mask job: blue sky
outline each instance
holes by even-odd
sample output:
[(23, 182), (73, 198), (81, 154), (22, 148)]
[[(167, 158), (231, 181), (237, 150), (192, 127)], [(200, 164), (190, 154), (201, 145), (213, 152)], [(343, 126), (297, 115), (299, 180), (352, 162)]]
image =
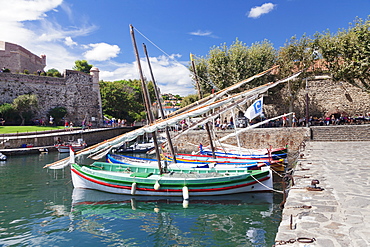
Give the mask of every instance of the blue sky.
[[(55, 68), (62, 72), (74, 66), (74, 61), (84, 59), (101, 70), (100, 79), (108, 81), (139, 78), (128, 25), (132, 24), (137, 29), (135, 33), (140, 54), (144, 58), (142, 43), (146, 44), (155, 78), (163, 93), (172, 93), (184, 96), (195, 92), (187, 69), (190, 53), (200, 56), (206, 56), (212, 47), (225, 43), (229, 46), (237, 39), (249, 46), (253, 43), (266, 39), (273, 43), (275, 48), (283, 46), (287, 39), (295, 35), (300, 38), (303, 34), (311, 35), (329, 29), (332, 33), (341, 28), (347, 29), (350, 23), (357, 17), (366, 19), (370, 12), (370, 0), (281, 0), (262, 1), (252, 0), (103, 0), (0, 0), (0, 40), (18, 44), (38, 55), (45, 54), (47, 58), (47, 69)], [(150, 78), (145, 61), (142, 65), (146, 77)]]

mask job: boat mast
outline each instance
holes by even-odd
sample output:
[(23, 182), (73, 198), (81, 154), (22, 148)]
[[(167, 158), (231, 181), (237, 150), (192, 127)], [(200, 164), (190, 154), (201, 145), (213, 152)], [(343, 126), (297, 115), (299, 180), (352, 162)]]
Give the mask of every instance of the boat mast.
[[(165, 119), (165, 117), (162, 104), (160, 98), (157, 85), (155, 81), (150, 62), (146, 46), (143, 42), (143, 46), (144, 52), (146, 56), (152, 80), (154, 87), (154, 89), (158, 103), (160, 111), (161, 117), (163, 119)], [(177, 163), (176, 156), (171, 138), (168, 128), (168, 126), (166, 126), (165, 130), (167, 139), (173, 159), (174, 162)]]
[[(193, 70), (194, 76), (196, 82), (198, 93), (199, 100), (201, 100), (202, 96), (198, 79), (197, 75), (196, 70), (195, 64), (193, 58), (193, 54), (190, 54), (191, 61)], [(208, 137), (210, 144), (212, 153), (212, 157), (215, 158), (216, 158), (215, 153), (215, 149), (213, 143), (209, 126), (209, 123), (207, 122), (206, 121), (205, 126), (206, 130), (208, 135)]]
[[(149, 121), (149, 123), (153, 123), (154, 121), (154, 117), (150, 109), (149, 97), (147, 91), (147, 89), (141, 66), (140, 59), (136, 43), (134, 32), (134, 28), (130, 23), (130, 30), (131, 36), (137, 62), (139, 72), (141, 80), (142, 89), (144, 98)], [(160, 160), (160, 154), (156, 134), (155, 130), (152, 134), (153, 135), (153, 139), (158, 163), (158, 167), (160, 171), (160, 174), (163, 174), (162, 168)]]

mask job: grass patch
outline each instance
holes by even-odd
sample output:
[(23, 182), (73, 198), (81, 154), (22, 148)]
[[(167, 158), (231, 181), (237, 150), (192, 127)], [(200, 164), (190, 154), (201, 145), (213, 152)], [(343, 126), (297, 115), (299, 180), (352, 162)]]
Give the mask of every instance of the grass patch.
[(5, 134), (14, 133), (35, 132), (53, 130), (64, 129), (64, 126), (0, 126), (0, 134)]

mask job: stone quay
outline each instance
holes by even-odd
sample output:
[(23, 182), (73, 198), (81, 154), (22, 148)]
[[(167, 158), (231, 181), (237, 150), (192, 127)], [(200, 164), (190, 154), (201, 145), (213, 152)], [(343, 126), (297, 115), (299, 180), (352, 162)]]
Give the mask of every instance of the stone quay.
[(292, 176), (294, 183), (289, 192), (283, 209), (282, 218), (276, 237), (276, 246), (323, 246), (328, 247), (335, 246), (347, 246), (360, 247), (370, 246), (370, 163), (368, 157), (370, 150), (370, 141), (307, 141), (304, 150), (301, 154)]

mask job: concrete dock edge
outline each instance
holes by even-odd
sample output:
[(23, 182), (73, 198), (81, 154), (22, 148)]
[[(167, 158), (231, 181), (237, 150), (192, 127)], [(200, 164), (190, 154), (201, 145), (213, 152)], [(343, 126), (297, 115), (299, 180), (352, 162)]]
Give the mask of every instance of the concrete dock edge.
[(370, 246), (370, 162), (368, 157), (370, 153), (370, 142), (355, 142), (307, 142), (303, 157), (299, 159), (293, 173), (294, 185), (290, 189), (282, 214), (282, 219), (276, 237), (276, 246), (323, 246), (327, 247), (336, 246)]

